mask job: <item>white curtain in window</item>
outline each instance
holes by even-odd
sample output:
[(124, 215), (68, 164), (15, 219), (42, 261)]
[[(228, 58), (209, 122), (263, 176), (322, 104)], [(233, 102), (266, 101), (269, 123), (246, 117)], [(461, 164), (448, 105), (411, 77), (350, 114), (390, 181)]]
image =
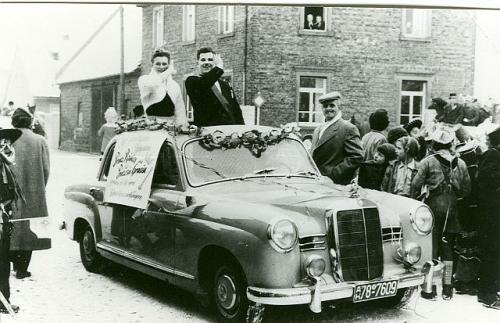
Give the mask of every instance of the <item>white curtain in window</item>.
[(195, 39), (195, 5), (184, 5), (183, 8), (183, 41), (194, 41)]
[(153, 47), (158, 47), (164, 44), (164, 17), (163, 6), (159, 6), (154, 8), (153, 15)]

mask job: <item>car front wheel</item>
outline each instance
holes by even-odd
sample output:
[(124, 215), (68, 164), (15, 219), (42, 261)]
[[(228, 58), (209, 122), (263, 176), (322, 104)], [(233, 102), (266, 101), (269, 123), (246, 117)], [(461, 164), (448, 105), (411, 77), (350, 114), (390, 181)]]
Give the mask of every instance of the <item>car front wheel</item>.
[[(247, 312), (249, 308), (249, 303), (246, 297), (246, 283), (243, 275), (237, 266), (225, 264), (217, 269), (215, 273), (211, 292), (213, 303), (218, 315), (218, 320), (221, 322), (243, 322), (247, 320)], [(256, 316), (249, 312), (251, 322), (261, 322), (261, 315)]]
[(82, 263), (86, 269), (91, 272), (96, 272), (100, 271), (102, 259), (100, 255), (97, 252), (96, 248), (94, 235), (90, 226), (87, 226), (84, 231), (80, 240), (80, 254)]

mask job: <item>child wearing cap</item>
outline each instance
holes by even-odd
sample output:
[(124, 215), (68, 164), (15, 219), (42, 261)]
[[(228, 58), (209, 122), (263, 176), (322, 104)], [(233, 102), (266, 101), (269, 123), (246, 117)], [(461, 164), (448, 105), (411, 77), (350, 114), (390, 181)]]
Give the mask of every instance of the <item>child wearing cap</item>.
[(368, 161), (362, 162), (359, 172), (358, 180), (358, 184), (362, 187), (370, 189), (381, 190), (381, 186), (384, 175), (389, 163), (395, 160), (397, 156), (395, 147), (389, 143), (385, 143), (377, 146), (373, 159)]

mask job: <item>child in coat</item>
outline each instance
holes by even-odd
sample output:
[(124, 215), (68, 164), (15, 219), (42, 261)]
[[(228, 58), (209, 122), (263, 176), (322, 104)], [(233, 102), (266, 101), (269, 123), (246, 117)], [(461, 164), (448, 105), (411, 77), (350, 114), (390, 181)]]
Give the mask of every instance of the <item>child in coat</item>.
[(396, 151), (394, 145), (388, 143), (384, 143), (377, 147), (373, 159), (368, 161), (362, 162), (359, 170), (358, 183), (361, 187), (371, 189), (380, 190), (382, 182), (386, 169), (391, 161), (395, 160), (397, 156)]

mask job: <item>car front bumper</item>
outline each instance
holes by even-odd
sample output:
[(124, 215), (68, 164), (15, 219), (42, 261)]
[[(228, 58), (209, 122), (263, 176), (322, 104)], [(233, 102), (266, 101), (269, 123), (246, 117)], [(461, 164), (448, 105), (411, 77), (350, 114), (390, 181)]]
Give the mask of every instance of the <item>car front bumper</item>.
[[(251, 301), (259, 304), (270, 305), (288, 305), (309, 304), (312, 311), (317, 312), (321, 310), (315, 303), (353, 297), (355, 285), (363, 282), (322, 283), (320, 279), (319, 282), (311, 286), (291, 288), (280, 288), (274, 289), (255, 287), (248, 287), (247, 292), (247, 298)], [(442, 271), (443, 265), (441, 262), (434, 260), (431, 264), (426, 266), (422, 272), (410, 272), (390, 277), (384, 277), (384, 280), (398, 280), (398, 289), (413, 287), (424, 286), (435, 283), (442, 276), (438, 274)]]

